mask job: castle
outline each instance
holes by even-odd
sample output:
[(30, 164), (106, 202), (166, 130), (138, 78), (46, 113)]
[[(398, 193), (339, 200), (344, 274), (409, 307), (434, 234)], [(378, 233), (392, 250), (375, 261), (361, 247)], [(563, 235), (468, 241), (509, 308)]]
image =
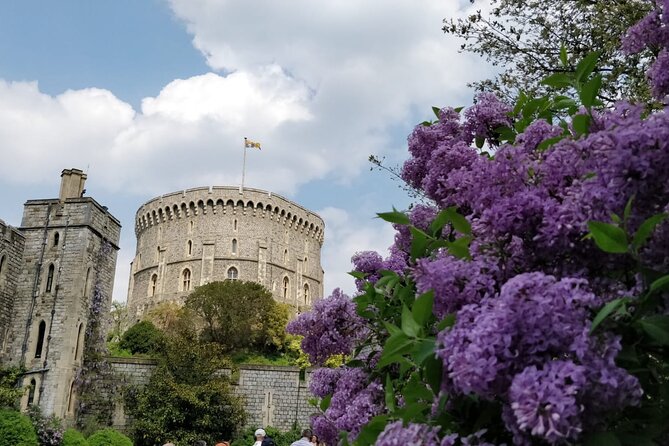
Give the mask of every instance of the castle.
[[(75, 380), (82, 366), (87, 327), (97, 310), (107, 315), (110, 309), (121, 224), (107, 209), (92, 198), (84, 196), (86, 175), (79, 169), (62, 170), (59, 198), (30, 200), (25, 203), (21, 226), (16, 228), (0, 222), (0, 364), (19, 365), (25, 369), (21, 384), (27, 389), (21, 401), (22, 410), (30, 404), (40, 405), (44, 413), (72, 421), (76, 416), (77, 388)], [(229, 187), (194, 188), (165, 195), (149, 201), (139, 208), (135, 222), (137, 249), (131, 268), (128, 290), (129, 317), (139, 320), (145, 312), (161, 302), (180, 302), (197, 286), (216, 280), (235, 279), (259, 282), (271, 290), (276, 300), (289, 304), (298, 312), (310, 307), (313, 300), (323, 294), (323, 272), (320, 262), (324, 223), (318, 215), (284, 198), (263, 190)], [(299, 389), (305, 385), (297, 380), (297, 397), (283, 388), (287, 400), (308, 407), (306, 394)], [(94, 295), (105, 297), (101, 309), (93, 309)], [(263, 390), (268, 401), (273, 401), (271, 386)], [(263, 412), (273, 413), (273, 403), (268, 403)]]

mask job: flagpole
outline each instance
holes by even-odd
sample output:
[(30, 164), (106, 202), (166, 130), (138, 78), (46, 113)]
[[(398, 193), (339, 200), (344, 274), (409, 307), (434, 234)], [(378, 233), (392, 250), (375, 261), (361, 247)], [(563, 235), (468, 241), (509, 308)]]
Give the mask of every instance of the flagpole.
[(246, 140), (248, 139), (244, 138), (244, 148), (243, 163), (242, 178), (240, 190), (240, 193), (243, 193), (243, 190), (245, 178), (245, 168), (246, 162), (247, 144)]

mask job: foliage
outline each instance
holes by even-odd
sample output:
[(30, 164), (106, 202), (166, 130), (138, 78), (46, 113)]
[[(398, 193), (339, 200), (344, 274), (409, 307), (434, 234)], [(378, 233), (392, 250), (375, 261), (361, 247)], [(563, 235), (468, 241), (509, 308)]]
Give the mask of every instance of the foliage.
[(119, 347), (124, 350), (128, 350), (133, 354), (150, 354), (159, 349), (163, 338), (162, 332), (158, 329), (150, 321), (139, 321), (122, 334)]
[(274, 301), (270, 292), (258, 283), (233, 280), (227, 280), (222, 282), (212, 282), (197, 288), (186, 300), (186, 308), (194, 313), (199, 318), (202, 329), (201, 334), (203, 340), (217, 343), (227, 352), (244, 349), (252, 349), (264, 352), (274, 352), (282, 348), (285, 341), (285, 333), (284, 328), (288, 320), (288, 306)]
[(22, 375), (23, 370), (18, 367), (8, 367), (4, 368), (0, 368), (0, 408), (18, 408), (18, 402), (23, 392), (23, 389), (17, 386), (19, 379)]
[[(465, 18), (445, 20), (444, 32), (464, 40), (460, 49), (483, 56), (495, 66), (504, 67), (496, 79), (473, 84), (481, 89), (495, 92), (505, 98), (515, 98), (521, 90), (533, 96), (546, 93), (546, 86), (541, 84), (542, 79), (556, 72), (575, 72), (577, 61), (582, 60), (590, 51), (599, 51), (602, 61), (599, 70), (604, 77), (605, 87), (599, 96), (611, 101), (623, 98), (644, 102), (648, 101), (650, 96), (644, 77), (648, 64), (648, 53), (632, 56), (625, 54), (620, 48), (620, 39), (628, 28), (641, 19), (653, 6), (653, 2), (645, 0), (590, 0), (586, 1), (560, 0), (555, 1), (545, 0), (490, 0), (491, 10), (487, 13), (479, 10)], [(562, 44), (570, 56), (566, 64), (561, 64), (561, 49)]]
[(176, 330), (183, 312), (182, 306), (175, 302), (162, 302), (149, 310), (145, 315), (144, 319), (151, 322), (159, 329), (164, 332), (170, 332)]
[(63, 439), (64, 428), (63, 428), (61, 420), (52, 414), (48, 416), (43, 415), (39, 406), (33, 405), (29, 405), (27, 413), (34, 427), (37, 434), (40, 446), (60, 446)]
[(38, 438), (32, 423), (28, 417), (16, 411), (7, 409), (0, 409), (0, 446), (38, 446)]
[[(377, 215), (395, 226), (397, 233), (388, 258), (367, 251), (353, 256), (358, 294), (350, 300), (338, 290), (289, 325), (289, 331), (304, 336), (302, 348), (318, 366), (333, 354), (352, 355), (344, 367), (317, 369), (309, 385), (321, 413), (312, 420), (315, 432), (328, 443), (367, 445), (565, 444), (665, 444), (669, 439), (666, 417), (669, 407), (669, 173), (669, 109), (646, 114), (644, 107), (622, 103), (607, 111), (598, 98), (603, 79), (597, 69), (598, 53), (590, 53), (575, 65), (575, 70), (548, 77), (544, 82), (569, 91), (569, 95), (520, 96), (515, 105), (508, 105), (490, 94), (481, 94), (473, 108), (435, 110), (437, 121), (419, 124), (409, 138), (410, 159), (404, 164), (401, 177), (433, 202), (417, 206), (407, 213), (395, 210)], [(668, 10), (654, 24), (665, 38), (663, 52), (669, 47)], [(666, 78), (650, 77), (657, 99), (669, 93)]]
[(127, 304), (126, 302), (112, 301), (110, 314), (111, 324), (111, 328), (108, 334), (107, 339), (108, 342), (120, 342), (122, 334), (128, 329), (129, 323)]
[(133, 442), (128, 437), (117, 431), (111, 428), (107, 428), (98, 431), (88, 437), (88, 446), (133, 446)]
[[(272, 427), (263, 428), (266, 432), (268, 436), (272, 438), (277, 446), (289, 446), (301, 437), (301, 430), (298, 426), (294, 425), (291, 430), (284, 432)], [(255, 441), (254, 433), (256, 429), (254, 426), (247, 429), (232, 442), (231, 446), (246, 446), (253, 445)]]
[(151, 446), (159, 442), (163, 443), (172, 441), (190, 444), (200, 438), (212, 443), (222, 437), (230, 438), (244, 422), (245, 416), (241, 399), (235, 395), (230, 387), (228, 378), (218, 371), (229, 365), (222, 358), (221, 348), (216, 344), (199, 342), (194, 326), (189, 332), (183, 332), (167, 337), (158, 359), (160, 363), (145, 388), (131, 388), (126, 393), (126, 407), (133, 420), (132, 428), (136, 446)]
[(120, 347), (120, 342), (108, 341), (107, 344), (107, 349), (109, 353), (109, 356), (114, 357), (120, 357), (125, 358), (134, 356), (130, 350), (124, 349)]
[(75, 429), (70, 428), (64, 431), (63, 437), (62, 446), (89, 446), (89, 444), (85, 437), (80, 432)]

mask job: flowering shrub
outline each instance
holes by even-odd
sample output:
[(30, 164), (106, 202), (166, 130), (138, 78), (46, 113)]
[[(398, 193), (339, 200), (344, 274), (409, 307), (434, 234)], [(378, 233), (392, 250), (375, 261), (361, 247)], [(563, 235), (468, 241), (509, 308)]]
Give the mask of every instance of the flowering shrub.
[(60, 446), (63, 440), (64, 429), (62, 425), (61, 420), (53, 415), (47, 416), (43, 415), (39, 406), (33, 405), (29, 405), (27, 413), (34, 427), (37, 434), (40, 446)]
[[(338, 291), (290, 324), (289, 331), (304, 336), (302, 346), (316, 364), (323, 364), (329, 355), (340, 352), (354, 358), (341, 368), (314, 372), (309, 388), (318, 398), (320, 413), (312, 420), (316, 433), (328, 443), (393, 445), (552, 444), (665, 444), (669, 439), (666, 415), (669, 411), (669, 114), (664, 110), (649, 114), (640, 106), (624, 103), (603, 111), (597, 98), (602, 79), (595, 71), (598, 54), (592, 53), (571, 72), (556, 73), (543, 82), (558, 89), (571, 89), (569, 94), (532, 98), (521, 95), (513, 107), (488, 94), (480, 95), (474, 108), (436, 110), (438, 121), (419, 124), (408, 139), (410, 158), (401, 169), (404, 180), (434, 203), (405, 213), (394, 211), (378, 215), (399, 229), (388, 259), (374, 253), (358, 253), (353, 259), (359, 294), (349, 301)], [(669, 2), (663, 1), (649, 18), (628, 33), (627, 49), (638, 51), (648, 44), (663, 47), (648, 76), (658, 100), (668, 93), (664, 78), (669, 70), (658, 68), (668, 44)]]

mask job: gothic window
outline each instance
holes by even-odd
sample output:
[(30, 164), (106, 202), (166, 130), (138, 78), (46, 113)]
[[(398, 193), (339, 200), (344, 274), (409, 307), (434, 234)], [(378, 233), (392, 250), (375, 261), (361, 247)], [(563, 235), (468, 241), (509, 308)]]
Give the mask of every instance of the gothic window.
[(89, 284), (91, 268), (89, 268), (91, 267), (87, 268), (84, 286), (83, 291), (83, 295), (86, 296), (89, 290)]
[(232, 239), (232, 252), (233, 254), (237, 254), (237, 251), (238, 243), (236, 239)]
[(82, 341), (83, 324), (81, 322), (79, 325), (75, 350), (74, 360), (78, 362), (81, 352), (81, 347), (80, 345)]
[(191, 282), (191, 272), (189, 269), (185, 269), (182, 274), (182, 277), (183, 291), (188, 291), (190, 290)]
[(149, 296), (155, 296), (157, 285), (157, 278), (158, 278), (156, 274), (155, 274), (151, 276), (149, 291)]
[(283, 282), (283, 296), (284, 300), (287, 300), (289, 296), (289, 281), (288, 277), (284, 277)]
[(7, 256), (3, 255), (1, 256), (0, 257), (0, 273), (1, 275), (4, 269), (4, 265), (6, 257)]
[(41, 358), (44, 341), (46, 327), (46, 323), (43, 319), (38, 326), (38, 331), (37, 342), (35, 352), (35, 358)]
[(74, 380), (71, 384), (70, 389), (68, 400), (68, 413), (72, 414), (74, 413), (75, 403), (75, 383)]
[(190, 221), (190, 224), (189, 229), (190, 233), (192, 233), (194, 228), (194, 221)]
[(227, 278), (231, 280), (237, 280), (238, 278), (238, 272), (237, 268), (233, 267), (230, 267), (227, 271)]
[(192, 255), (192, 246), (193, 244), (191, 240), (190, 239), (187, 243), (187, 253), (189, 256)]
[(288, 262), (288, 249), (285, 249), (284, 252), (283, 260), (284, 264), (287, 264)]
[(54, 235), (53, 244), (54, 248), (56, 246), (58, 246), (59, 242), (60, 236), (58, 232), (57, 231)]
[(35, 398), (36, 388), (37, 384), (35, 379), (31, 379), (29, 387), (28, 404), (29, 405), (33, 405), (35, 402)]
[(158, 263), (160, 260), (160, 246), (157, 247), (156, 256), (156, 262)]
[(305, 255), (303, 263), (303, 271), (305, 272), (307, 271), (308, 259)]
[(237, 219), (234, 219), (233, 224), (233, 230), (236, 231), (237, 231)]
[(304, 305), (309, 305), (309, 285), (306, 283), (305, 283), (303, 288), (304, 294)]
[(54, 272), (55, 268), (53, 264), (50, 264), (48, 268), (46, 285), (45, 290), (49, 294), (52, 290)]

